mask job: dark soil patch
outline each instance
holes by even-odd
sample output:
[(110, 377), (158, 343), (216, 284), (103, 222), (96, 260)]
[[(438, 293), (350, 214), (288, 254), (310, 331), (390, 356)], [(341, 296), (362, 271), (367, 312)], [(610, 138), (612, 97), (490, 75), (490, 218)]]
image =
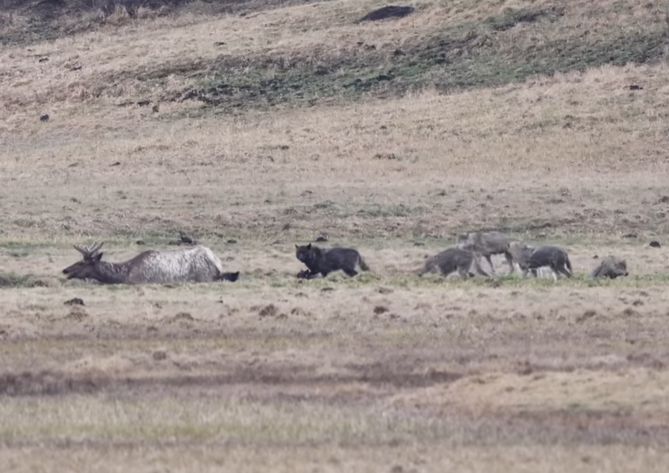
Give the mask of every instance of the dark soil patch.
[(339, 384), (362, 383), (381, 387), (406, 388), (431, 386), (437, 384), (450, 383), (459, 379), (462, 375), (455, 373), (436, 371), (430, 371), (426, 373), (415, 373), (396, 367), (392, 367), (388, 369), (378, 369), (380, 363), (373, 366), (364, 366), (360, 365), (357, 373), (349, 374), (342, 374), (320, 375), (314, 374), (315, 367), (294, 365), (280, 367), (240, 366), (225, 374), (185, 375), (118, 380), (115, 384), (117, 388), (142, 388), (155, 389), (159, 391), (180, 387), (189, 388), (203, 388), (227, 385), (244, 384), (254, 384), (272, 386), (329, 386), (333, 387)]
[(332, 389), (341, 384), (360, 383), (378, 387), (397, 388), (421, 387), (454, 382), (463, 375), (456, 373), (430, 370), (425, 373), (416, 373), (410, 363), (403, 365), (395, 363), (375, 363), (369, 364), (350, 366), (351, 372), (347, 373), (320, 375), (314, 372), (317, 367), (309, 365), (261, 366), (242, 364), (229, 366), (223, 373), (177, 374), (131, 378), (75, 376), (49, 371), (0, 374), (0, 395), (15, 396), (44, 396), (77, 393), (111, 392), (122, 393), (167, 393), (176, 389), (183, 389), (199, 391), (209, 391), (213, 388), (232, 387), (233, 385), (254, 384), (270, 387), (282, 386), (301, 389), (313, 386), (328, 386)]
[(73, 298), (64, 302), (65, 305), (76, 305), (83, 306), (85, 305), (83, 300), (80, 298)]
[(96, 380), (89, 378), (74, 378), (60, 373), (44, 371), (36, 373), (27, 372), (16, 374), (6, 374), (0, 375), (0, 395), (13, 396), (40, 396), (79, 393), (93, 393), (100, 389), (104, 381)]
[(410, 6), (386, 6), (368, 13), (357, 22), (376, 21), (392, 18), (401, 18), (405, 17), (414, 12), (414, 8)]

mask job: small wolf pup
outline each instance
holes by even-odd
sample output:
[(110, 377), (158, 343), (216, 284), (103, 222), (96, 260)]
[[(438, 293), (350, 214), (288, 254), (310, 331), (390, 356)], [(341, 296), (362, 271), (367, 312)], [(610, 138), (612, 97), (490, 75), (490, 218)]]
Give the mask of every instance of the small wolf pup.
[(356, 249), (339, 247), (329, 248), (320, 248), (311, 244), (303, 246), (296, 245), (296, 255), (297, 259), (306, 265), (308, 269), (299, 273), (297, 278), (313, 279), (320, 273), (324, 278), (330, 273), (339, 270), (343, 270), (348, 276), (353, 277), (357, 275), (356, 266), (365, 271), (371, 270), (361, 255)]
[(477, 259), (472, 252), (458, 248), (449, 248), (427, 259), (422, 268), (417, 271), (418, 276), (422, 276), (427, 273), (438, 273), (446, 277), (457, 270), (461, 278), (465, 279), (475, 275), (470, 272), (473, 265), (476, 273), (488, 277), (492, 277), (482, 269)]
[(603, 259), (599, 265), (590, 273), (590, 277), (595, 278), (606, 278), (615, 279), (619, 276), (628, 276), (627, 266), (625, 260), (612, 255), (609, 255)]

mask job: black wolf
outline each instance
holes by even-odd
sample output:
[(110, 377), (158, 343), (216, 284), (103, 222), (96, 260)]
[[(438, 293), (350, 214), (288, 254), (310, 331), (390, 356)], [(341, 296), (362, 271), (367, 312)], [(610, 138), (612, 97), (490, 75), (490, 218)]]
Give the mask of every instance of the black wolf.
[(360, 254), (356, 249), (337, 247), (327, 249), (314, 246), (311, 243), (305, 246), (296, 245), (296, 258), (307, 266), (308, 271), (302, 271), (297, 277), (309, 279), (316, 277), (320, 273), (324, 278), (330, 273), (339, 270), (344, 271), (348, 276), (353, 277), (357, 275), (356, 266), (365, 271), (371, 270)]

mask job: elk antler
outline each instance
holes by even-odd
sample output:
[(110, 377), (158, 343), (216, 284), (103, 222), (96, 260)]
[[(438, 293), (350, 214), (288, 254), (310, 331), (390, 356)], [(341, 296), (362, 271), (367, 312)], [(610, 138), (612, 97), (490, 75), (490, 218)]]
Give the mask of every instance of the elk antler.
[(104, 243), (105, 242), (94, 242), (93, 245), (89, 246), (73, 245), (75, 249), (81, 253), (85, 257), (90, 257), (97, 253)]

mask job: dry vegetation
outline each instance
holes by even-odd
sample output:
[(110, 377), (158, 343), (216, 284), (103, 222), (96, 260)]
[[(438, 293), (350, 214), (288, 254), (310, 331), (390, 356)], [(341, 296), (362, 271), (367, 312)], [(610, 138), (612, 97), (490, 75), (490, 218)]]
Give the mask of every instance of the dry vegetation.
[[(659, 4), (639, 2), (421, 2), (408, 18), (364, 25), (353, 22), (382, 1), (334, 0), (320, 3), (276, 2), (200, 3), (133, 10), (81, 9), (54, 20), (46, 15), (26, 30), (28, 10), (0, 13), (0, 79), (0, 286), (0, 358), (0, 446), (2, 471), (361, 471), (406, 472), (451, 471), (664, 471), (668, 442), (667, 249), (648, 247), (649, 240), (666, 241), (669, 206), (666, 118), (669, 114), (664, 12)], [(120, 261), (148, 247), (166, 247), (182, 228), (213, 248), (229, 270), (243, 273), (238, 283), (167, 286), (108, 287), (63, 279), (60, 271), (79, 256), (70, 245), (105, 239), (107, 260)], [(453, 244), (457, 232), (492, 226), (534, 242), (556, 242), (569, 248), (577, 277), (560, 282), (504, 277), (501, 284), (411, 275), (427, 256)], [(351, 280), (337, 273), (324, 280), (298, 281), (294, 245), (325, 234), (332, 244), (356, 245), (374, 271)], [(614, 281), (589, 281), (584, 275), (608, 252), (625, 258), (632, 276)], [(80, 297), (85, 306), (63, 304)]]

